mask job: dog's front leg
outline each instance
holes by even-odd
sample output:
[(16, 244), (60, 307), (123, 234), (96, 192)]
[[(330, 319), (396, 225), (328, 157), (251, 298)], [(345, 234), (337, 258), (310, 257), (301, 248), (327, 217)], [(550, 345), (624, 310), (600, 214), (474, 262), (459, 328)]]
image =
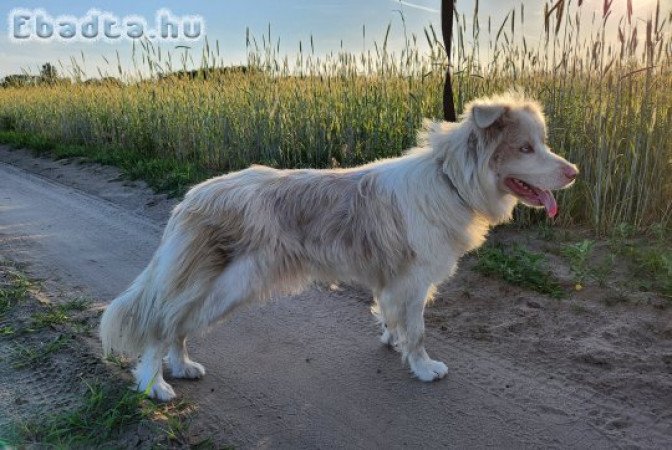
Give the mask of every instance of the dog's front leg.
[(188, 355), (185, 336), (181, 336), (174, 341), (170, 348), (167, 358), (170, 369), (174, 378), (199, 379), (205, 375), (205, 368), (200, 364), (191, 360)]
[(428, 382), (443, 378), (447, 374), (448, 370), (447, 366), (441, 361), (432, 360), (428, 355), (424, 346), (424, 340), (425, 328), (423, 315), (425, 306), (430, 290), (433, 286), (418, 288), (409, 291), (405, 299), (405, 313), (401, 324), (402, 330), (400, 330), (403, 337), (400, 343), (403, 356), (408, 363), (413, 373), (419, 380)]

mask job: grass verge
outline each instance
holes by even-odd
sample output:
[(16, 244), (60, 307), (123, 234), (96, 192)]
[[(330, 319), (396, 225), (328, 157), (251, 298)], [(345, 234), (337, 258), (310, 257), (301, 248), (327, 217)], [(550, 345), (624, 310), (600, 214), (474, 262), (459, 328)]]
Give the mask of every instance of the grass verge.
[(142, 180), (158, 191), (165, 192), (171, 196), (180, 196), (192, 185), (211, 176), (215, 172), (208, 172), (192, 163), (178, 161), (168, 157), (154, 157), (145, 155), (135, 150), (103, 145), (91, 146), (72, 144), (64, 144), (44, 136), (14, 131), (0, 131), (0, 143), (8, 145), (14, 148), (26, 148), (38, 155), (46, 155), (59, 159), (80, 157), (93, 162), (119, 167), (126, 178), (134, 180)]
[(630, 258), (634, 279), (637, 279), (638, 287), (642, 290), (651, 290), (659, 292), (668, 299), (672, 300), (672, 250), (662, 248), (657, 246), (635, 245), (628, 245), (617, 250), (620, 254)]
[(146, 394), (137, 392), (122, 384), (111, 384), (96, 380), (91, 383), (86, 382), (86, 391), (80, 406), (70, 411), (53, 414), (39, 420), (28, 421), (17, 426), (14, 438), (23, 443), (37, 443), (41, 446), (61, 448), (84, 448), (100, 447), (113, 441), (128, 428), (143, 422), (149, 423), (161, 417), (164, 423), (156, 428), (174, 443), (182, 439), (187, 427), (181, 418), (191, 407), (186, 403), (175, 403), (168, 405), (157, 404), (147, 399)]
[(566, 292), (548, 269), (543, 255), (526, 249), (520, 245), (505, 246), (501, 244), (485, 245), (477, 251), (477, 262), (474, 269), (485, 275), (498, 277), (512, 284), (548, 295), (554, 298), (561, 298), (566, 296)]
[(26, 276), (14, 269), (8, 267), (7, 274), (7, 278), (0, 286), (0, 319), (14, 306), (25, 299), (27, 297), (30, 284)]
[(149, 400), (146, 394), (133, 390), (124, 373), (110, 373), (119, 371), (111, 364), (105, 364), (84, 340), (91, 337), (92, 324), (97, 323), (98, 313), (90, 308), (91, 301), (80, 297), (55, 305), (44, 304), (33, 297), (37, 288), (25, 275), (9, 263), (2, 261), (0, 265), (0, 297), (3, 307), (0, 319), (0, 392), (7, 401), (0, 416), (0, 448), (125, 448), (139, 444), (152, 447), (183, 447), (212, 448), (211, 440), (199, 440), (189, 435), (190, 416), (195, 406), (183, 401), (161, 405)]
[(41, 342), (37, 344), (28, 344), (14, 343), (11, 360), (13, 369), (22, 369), (31, 368), (39, 364), (46, 362), (52, 355), (65, 348), (71, 340), (70, 336), (61, 334), (45, 343)]

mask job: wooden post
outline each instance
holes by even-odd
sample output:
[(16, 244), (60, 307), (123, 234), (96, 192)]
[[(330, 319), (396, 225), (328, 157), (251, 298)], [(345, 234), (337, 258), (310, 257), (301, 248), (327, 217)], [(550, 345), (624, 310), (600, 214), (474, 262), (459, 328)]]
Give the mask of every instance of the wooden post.
[(443, 98), (444, 120), (451, 122), (455, 122), (456, 118), (452, 88), (450, 69), (450, 63), (452, 43), (452, 36), (454, 12), (455, 0), (442, 0), (441, 14), (442, 22), (442, 31), (443, 39), (448, 61), (448, 66), (446, 70), (445, 82), (443, 94)]

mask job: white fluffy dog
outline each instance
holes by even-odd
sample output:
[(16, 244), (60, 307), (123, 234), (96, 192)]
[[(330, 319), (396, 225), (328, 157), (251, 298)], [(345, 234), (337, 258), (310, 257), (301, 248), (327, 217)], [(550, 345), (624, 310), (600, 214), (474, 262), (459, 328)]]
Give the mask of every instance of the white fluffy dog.
[(422, 146), (397, 157), (350, 169), (324, 170), (280, 170), (259, 166), (211, 179), (192, 188), (173, 212), (154, 257), (129, 288), (110, 304), (102, 317), (100, 333), (105, 353), (113, 350), (141, 356), (135, 372), (137, 388), (160, 400), (171, 400), (176, 394), (162, 376), (162, 360), (166, 353), (173, 378), (200, 378), (205, 368), (188, 357), (185, 338), (224, 318), (239, 305), (281, 292), (297, 292), (312, 281), (342, 281), (370, 288), (375, 300), (374, 311), (383, 326), (382, 341), (399, 349), (414, 375), (423, 382), (444, 378), (448, 369), (443, 362), (430, 359), (423, 345), (424, 325), (423, 310), (436, 285), (452, 275), (461, 256), (482, 244), (490, 227), (509, 220), (518, 200), (531, 207), (544, 207), (549, 217), (557, 214), (557, 205), (550, 191), (570, 186), (578, 172), (576, 167), (547, 148), (545, 122), (539, 105), (515, 93), (471, 102), (458, 124), (442, 123), (429, 124), (421, 136)]

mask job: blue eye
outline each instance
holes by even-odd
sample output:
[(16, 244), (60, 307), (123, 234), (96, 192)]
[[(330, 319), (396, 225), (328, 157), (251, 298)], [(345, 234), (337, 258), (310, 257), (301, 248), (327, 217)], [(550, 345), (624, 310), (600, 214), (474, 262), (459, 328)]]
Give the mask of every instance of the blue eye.
[(527, 154), (534, 153), (534, 149), (530, 146), (529, 145), (525, 145), (518, 150), (521, 152)]

